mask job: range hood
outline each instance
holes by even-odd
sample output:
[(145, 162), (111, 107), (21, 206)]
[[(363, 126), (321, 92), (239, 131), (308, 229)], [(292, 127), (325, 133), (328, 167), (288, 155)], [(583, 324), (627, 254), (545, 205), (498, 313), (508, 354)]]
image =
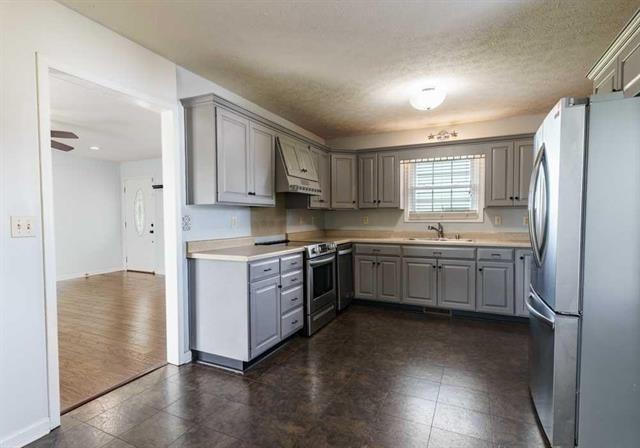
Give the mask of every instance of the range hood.
[(317, 168), (315, 163), (309, 146), (305, 144), (286, 137), (276, 137), (276, 192), (294, 193), (298, 193), (310, 195), (321, 195), (321, 190), (318, 179)]

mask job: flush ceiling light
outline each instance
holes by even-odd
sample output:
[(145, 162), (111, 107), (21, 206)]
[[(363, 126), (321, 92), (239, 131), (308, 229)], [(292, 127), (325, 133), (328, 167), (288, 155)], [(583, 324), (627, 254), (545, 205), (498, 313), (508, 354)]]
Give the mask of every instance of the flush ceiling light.
[(426, 88), (421, 91), (410, 98), (410, 103), (415, 109), (422, 110), (431, 110), (439, 106), (444, 100), (446, 96), (446, 92), (442, 90), (433, 87), (431, 88)]
[(92, 150), (97, 151), (101, 148), (97, 146), (90, 146), (89, 149)]

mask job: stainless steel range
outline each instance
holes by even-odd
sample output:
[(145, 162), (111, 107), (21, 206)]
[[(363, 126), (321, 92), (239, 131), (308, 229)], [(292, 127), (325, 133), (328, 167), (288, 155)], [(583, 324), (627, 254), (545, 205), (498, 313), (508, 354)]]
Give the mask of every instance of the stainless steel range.
[(310, 336), (333, 319), (336, 315), (336, 244), (332, 242), (326, 243), (310, 243), (306, 245), (305, 256), (306, 278), (305, 303), (305, 321), (304, 334)]

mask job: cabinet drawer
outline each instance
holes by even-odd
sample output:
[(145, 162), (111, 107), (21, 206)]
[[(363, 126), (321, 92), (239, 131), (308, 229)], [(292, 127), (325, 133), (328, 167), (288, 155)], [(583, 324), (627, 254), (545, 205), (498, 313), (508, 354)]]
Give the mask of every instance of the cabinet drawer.
[(403, 256), (408, 257), (437, 258), (442, 258), (475, 259), (475, 248), (462, 248), (440, 247), (416, 246), (403, 246)]
[(281, 321), (281, 340), (289, 336), (302, 328), (304, 323), (303, 316), (303, 307), (299, 307), (282, 316)]
[(493, 248), (479, 248), (478, 251), (478, 260), (492, 260), (513, 261), (514, 257), (514, 253), (513, 249)]
[(290, 288), (297, 285), (301, 285), (303, 281), (303, 270), (299, 270), (283, 274), (282, 273), (281, 280), (281, 284), (283, 290)]
[(286, 272), (301, 269), (303, 265), (303, 258), (302, 254), (296, 254), (287, 256), (280, 258), (280, 266), (281, 272)]
[(382, 245), (360, 244), (356, 244), (356, 253), (366, 255), (373, 255), (396, 256), (401, 256), (401, 247), (394, 245)]
[(250, 264), (250, 281), (253, 282), (260, 279), (269, 277), (280, 273), (280, 259), (270, 259), (263, 261), (255, 262)]
[(304, 291), (303, 285), (299, 285), (299, 286), (285, 290), (281, 291), (281, 313), (285, 314), (294, 308), (303, 305)]

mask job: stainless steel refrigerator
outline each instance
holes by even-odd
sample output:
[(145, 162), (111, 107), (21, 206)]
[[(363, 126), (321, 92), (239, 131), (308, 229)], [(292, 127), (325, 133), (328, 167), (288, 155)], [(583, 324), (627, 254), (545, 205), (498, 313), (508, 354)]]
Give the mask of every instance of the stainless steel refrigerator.
[(530, 318), (530, 390), (537, 414), (551, 445), (555, 447), (640, 447), (640, 98), (624, 98), (621, 93), (594, 96), (586, 100), (562, 99), (548, 114), (535, 136), (535, 159), (529, 195), (529, 228), (535, 260), (531, 274), (530, 294), (527, 300)]

